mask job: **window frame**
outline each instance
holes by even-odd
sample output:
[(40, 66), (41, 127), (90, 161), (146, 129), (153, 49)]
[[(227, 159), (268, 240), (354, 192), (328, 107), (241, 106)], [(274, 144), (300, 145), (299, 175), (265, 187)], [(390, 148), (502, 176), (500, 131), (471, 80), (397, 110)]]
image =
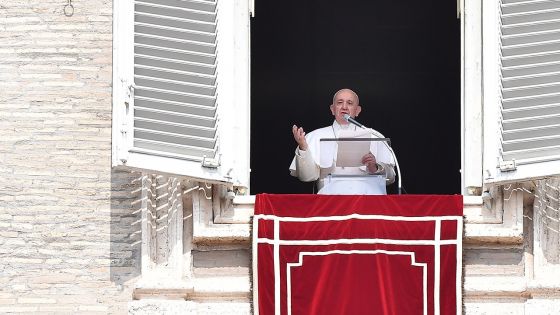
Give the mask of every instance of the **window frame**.
[(218, 134), (218, 153), (215, 159), (205, 159), (198, 161), (133, 152), (134, 106), (134, 1), (113, 1), (113, 82), (112, 167), (190, 178), (209, 183), (223, 183), (249, 189), (250, 134), (250, 47), (249, 0), (232, 0), (220, 1), (216, 0), (218, 29), (217, 34), (217, 58), (218, 68), (217, 72)]
[[(462, 194), (466, 196), (480, 196), (482, 192), (492, 186), (528, 181), (560, 174), (560, 160), (533, 160), (519, 161), (514, 165), (509, 161), (502, 161), (501, 109), (502, 105), (501, 66), (500, 1), (462, 0), (461, 4), (462, 46), (462, 90), (461, 94), (462, 114), (461, 120), (462, 148), (461, 162), (462, 166)], [(515, 170), (510, 170), (511, 165)]]

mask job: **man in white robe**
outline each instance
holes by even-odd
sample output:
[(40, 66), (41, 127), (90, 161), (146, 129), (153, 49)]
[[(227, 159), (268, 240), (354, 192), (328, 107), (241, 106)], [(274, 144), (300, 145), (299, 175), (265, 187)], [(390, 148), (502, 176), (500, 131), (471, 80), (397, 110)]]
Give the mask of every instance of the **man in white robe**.
[[(385, 186), (394, 182), (395, 178), (394, 166), (395, 162), (387, 144), (381, 141), (371, 141), (370, 152), (361, 157), (362, 167), (340, 167), (336, 165), (336, 140), (329, 144), (319, 141), (326, 138), (340, 138), (340, 134), (347, 134), (353, 130), (360, 131), (355, 125), (350, 125), (344, 117), (346, 114), (353, 118), (357, 117), (361, 111), (357, 94), (349, 89), (342, 89), (335, 93), (330, 109), (335, 119), (333, 125), (315, 130), (306, 135), (302, 127), (294, 125), (292, 129), (294, 138), (298, 145), (290, 169), (291, 175), (297, 177), (304, 182), (316, 181), (320, 194), (386, 194)], [(331, 185), (331, 174), (339, 175), (348, 175), (344, 181), (338, 181), (336, 185)], [(382, 181), (382, 190), (378, 186), (380, 177)], [(382, 137), (377, 131), (373, 132)], [(367, 135), (374, 137), (371, 133)], [(377, 183), (372, 182), (376, 179)]]

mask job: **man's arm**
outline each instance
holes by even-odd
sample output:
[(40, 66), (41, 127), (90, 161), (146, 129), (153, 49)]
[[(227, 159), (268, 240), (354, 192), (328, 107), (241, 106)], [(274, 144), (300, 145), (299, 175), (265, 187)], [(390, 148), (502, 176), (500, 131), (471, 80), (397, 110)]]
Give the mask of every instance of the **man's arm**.
[(395, 175), (394, 166), (391, 164), (380, 162), (377, 161), (375, 156), (371, 153), (367, 153), (362, 159), (362, 163), (366, 166), (368, 173), (378, 175), (384, 175), (386, 178), (386, 185), (392, 184), (395, 180)]
[(295, 162), (296, 168), (294, 176), (298, 177), (298, 179), (305, 182), (309, 182), (314, 181), (318, 179), (320, 174), (320, 168), (315, 162), (310, 151), (309, 150), (305, 151), (299, 149), (298, 147), (295, 154)]
[(385, 175), (386, 179), (386, 184), (388, 185), (394, 183), (395, 179), (395, 172), (394, 165), (381, 162), (378, 162), (378, 170), (379, 174)]
[(317, 180), (319, 178), (320, 170), (319, 166), (315, 162), (313, 158), (312, 154), (309, 149), (303, 128), (294, 125), (292, 129), (295, 141), (298, 143), (295, 154), (295, 171), (292, 171), (292, 176), (295, 176), (302, 181), (306, 182), (313, 181)]

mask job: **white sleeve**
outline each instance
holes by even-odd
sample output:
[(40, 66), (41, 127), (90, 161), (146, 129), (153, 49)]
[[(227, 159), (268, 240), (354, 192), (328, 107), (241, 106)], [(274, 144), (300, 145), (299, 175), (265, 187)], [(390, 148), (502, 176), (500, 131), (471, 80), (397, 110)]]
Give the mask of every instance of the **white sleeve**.
[(320, 167), (316, 164), (310, 151), (308, 149), (307, 151), (299, 150), (299, 146), (296, 150), (294, 159), (290, 167), (291, 175), (296, 177), (302, 181), (307, 182), (315, 181), (319, 178), (320, 172)]
[(386, 183), (387, 185), (392, 184), (395, 180), (395, 174), (394, 165), (386, 163), (380, 162), (376, 163), (383, 169), (379, 170), (376, 174), (384, 174), (386, 178)]

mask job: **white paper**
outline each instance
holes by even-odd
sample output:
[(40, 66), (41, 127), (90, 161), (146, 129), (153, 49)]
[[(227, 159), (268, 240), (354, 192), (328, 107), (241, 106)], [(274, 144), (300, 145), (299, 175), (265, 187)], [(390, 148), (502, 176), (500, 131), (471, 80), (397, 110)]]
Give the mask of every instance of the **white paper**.
[(361, 129), (359, 130), (340, 130), (337, 138), (357, 138), (368, 139), (366, 140), (358, 140), (354, 141), (350, 140), (345, 140), (337, 141), (338, 147), (337, 153), (336, 166), (341, 167), (359, 167), (363, 165), (362, 160), (363, 156), (370, 152), (371, 140), (371, 134), (366, 130)]

